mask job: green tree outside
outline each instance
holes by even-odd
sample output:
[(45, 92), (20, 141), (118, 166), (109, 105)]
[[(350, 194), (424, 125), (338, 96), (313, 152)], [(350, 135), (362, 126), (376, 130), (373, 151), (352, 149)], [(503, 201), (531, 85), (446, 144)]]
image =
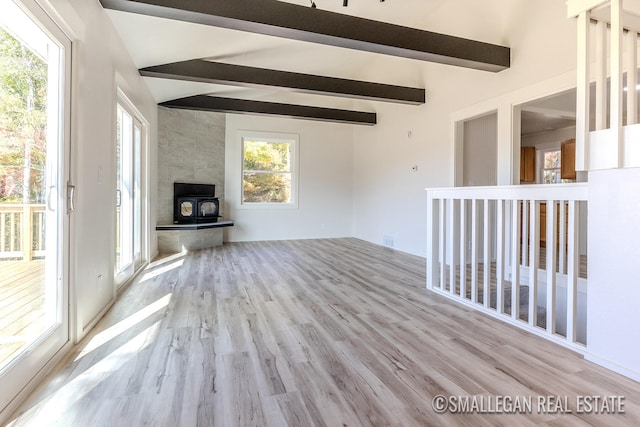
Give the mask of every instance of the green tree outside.
[(44, 60), (4, 29), (0, 27), (0, 203), (43, 203), (45, 187), (47, 106), (47, 84), (48, 66)]
[(287, 143), (252, 141), (244, 140), (244, 163), (243, 182), (244, 192), (243, 203), (289, 203), (291, 199), (291, 145)]

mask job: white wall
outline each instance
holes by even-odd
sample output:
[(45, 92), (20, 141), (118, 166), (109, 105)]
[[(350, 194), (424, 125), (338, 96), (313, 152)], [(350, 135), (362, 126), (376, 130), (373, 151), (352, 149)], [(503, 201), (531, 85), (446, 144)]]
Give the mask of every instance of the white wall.
[(640, 300), (640, 286), (638, 286), (638, 262), (640, 251), (640, 230), (639, 224), (640, 200), (640, 168), (621, 170), (607, 170), (590, 172), (589, 181), (589, 253), (588, 276), (589, 283), (588, 298), (588, 358), (632, 377), (640, 382), (640, 342), (639, 338), (640, 312), (637, 305)]
[[(416, 107), (404, 106), (381, 105), (377, 108), (378, 114), (378, 124), (373, 128), (361, 127), (354, 128), (354, 236), (378, 244), (383, 244), (383, 236), (388, 235), (394, 237), (394, 247), (401, 250), (422, 254), (426, 253), (426, 200), (424, 186), (444, 186), (448, 184), (447, 178), (449, 165), (442, 163), (440, 159), (445, 158), (449, 149), (447, 140), (446, 129), (434, 129), (434, 133), (420, 124), (427, 110), (425, 106)], [(433, 147), (434, 151), (432, 156), (425, 156), (424, 142), (427, 138), (443, 142)], [(412, 166), (417, 166), (417, 172), (412, 170)]]
[[(426, 203), (425, 188), (452, 186), (454, 173), (453, 118), (458, 115), (462, 120), (498, 110), (498, 165), (504, 165), (508, 173), (511, 167), (511, 117), (502, 114), (510, 111), (516, 101), (523, 103), (553, 93), (547, 91), (555, 85), (557, 92), (570, 88), (563, 85), (568, 81), (575, 86), (576, 48), (575, 22), (566, 19), (565, 2), (555, 0), (506, 2), (494, 0), (486, 2), (467, 2), (459, 0), (443, 2), (441, 7), (433, 12), (425, 26), (431, 30), (507, 45), (512, 48), (512, 68), (499, 73), (491, 73), (435, 64), (426, 65), (422, 74), (416, 78), (415, 84), (427, 88), (427, 103), (420, 107), (359, 102), (359, 109), (375, 108), (380, 122), (373, 128), (356, 127), (354, 131), (354, 236), (379, 244), (385, 234), (396, 235), (395, 248), (423, 256), (426, 255)], [(403, 70), (387, 69), (382, 63), (369, 69), (377, 71), (373, 77), (382, 80)], [(562, 76), (555, 84), (535, 84)], [(419, 167), (418, 172), (412, 173), (410, 167), (416, 163)], [(469, 109), (468, 117), (457, 113)], [(506, 184), (499, 173), (498, 183)], [(411, 139), (406, 138), (410, 129), (413, 135)], [(508, 95), (517, 92), (519, 98)]]
[(497, 184), (497, 113), (488, 115), (464, 122), (463, 149), (463, 186), (492, 186)]
[[(353, 182), (352, 169), (353, 157), (352, 126), (302, 120), (228, 114), (226, 122), (225, 177), (225, 218), (235, 220), (235, 226), (226, 230), (226, 241), (247, 241), (341, 237), (352, 236), (353, 202)], [(299, 180), (298, 209), (238, 209), (241, 186), (241, 154), (239, 130), (298, 134), (299, 138)]]
[[(98, 1), (74, 0), (51, 0), (48, 9), (58, 23), (69, 35), (72, 41), (73, 56), (72, 85), (72, 153), (71, 168), (72, 180), (77, 186), (76, 212), (72, 214), (71, 257), (72, 304), (71, 309), (73, 331), (79, 339), (115, 298), (114, 276), (115, 248), (115, 108), (117, 100), (117, 86), (121, 89), (149, 123), (150, 191), (153, 195), (156, 190), (156, 150), (157, 106), (117, 34), (110, 20)], [(155, 195), (149, 210), (151, 215), (150, 224), (155, 224)], [(155, 252), (156, 242), (151, 241), (151, 252)]]

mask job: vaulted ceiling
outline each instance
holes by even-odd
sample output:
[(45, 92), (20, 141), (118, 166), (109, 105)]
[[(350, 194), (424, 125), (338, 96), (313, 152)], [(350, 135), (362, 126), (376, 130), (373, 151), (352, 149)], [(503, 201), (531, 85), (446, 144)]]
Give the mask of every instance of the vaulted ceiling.
[[(425, 65), (430, 61), (480, 69), (477, 73), (497, 72), (509, 66), (509, 49), (504, 47), (499, 31), (473, 41), (480, 27), (458, 28), (459, 32), (443, 31), (437, 17), (443, 13), (440, 9), (450, 7), (444, 0), (350, 0), (346, 8), (340, 0), (314, 0), (317, 8), (310, 8), (311, 0), (289, 0), (285, 2), (273, 0), (190, 0), (101, 0), (156, 100), (166, 105), (190, 108), (185, 98), (202, 100), (198, 95), (213, 95), (217, 102), (204, 102), (215, 106), (215, 111), (234, 111), (244, 105), (270, 110), (277, 105), (289, 105), (361, 113), (375, 113), (376, 102), (397, 102), (420, 105), (425, 86)], [(254, 103), (231, 102), (228, 110), (223, 101), (228, 98), (249, 101)], [(354, 98), (374, 101), (365, 104), (354, 102)], [(398, 31), (396, 38), (378, 37)], [(511, 5), (504, 8), (508, 16)], [(397, 71), (381, 73), (379, 69)], [(334, 121), (354, 122), (338, 118)], [(286, 25), (299, 26), (293, 30)], [(372, 124), (368, 118), (362, 123)], [(255, 73), (252, 69), (265, 69)], [(262, 19), (272, 22), (256, 22)]]

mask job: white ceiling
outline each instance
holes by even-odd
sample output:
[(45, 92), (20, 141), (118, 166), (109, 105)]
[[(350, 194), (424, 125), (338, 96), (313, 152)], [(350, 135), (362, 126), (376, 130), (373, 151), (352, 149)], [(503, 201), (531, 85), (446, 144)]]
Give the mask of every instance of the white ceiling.
[[(231, 30), (116, 11), (107, 11), (135, 63), (138, 68), (197, 58), (207, 58), (215, 61), (259, 67), (398, 85), (426, 88), (425, 77), (429, 66), (448, 66), (420, 61)], [(318, 8), (331, 11), (498, 44), (509, 45), (505, 40), (510, 18), (521, 13), (522, 6), (529, 0), (487, 0), (482, 3), (466, 0), (349, 0), (348, 7), (342, 7), (342, 0), (314, 0)], [(302, 94), (265, 89), (255, 89), (144, 77), (157, 102), (198, 94), (202, 94), (339, 108), (351, 108), (356, 101), (339, 97)], [(285, 0), (309, 8), (311, 0)], [(270, 0), (262, 0), (255, 3), (267, 8)], [(442, 17), (460, 15), (459, 19), (444, 19)], [(501, 10), (500, 14), (492, 13), (491, 8)]]
[[(109, 15), (126, 46), (135, 64), (139, 68), (197, 58), (203, 58), (227, 63), (416, 87), (425, 87), (428, 63), (420, 61), (298, 41), (160, 18), (108, 10)], [(342, 7), (342, 0), (314, 0), (317, 8), (334, 12), (499, 44), (507, 45), (508, 29), (514, 25), (513, 21), (523, 13), (523, 0), (487, 0), (482, 2), (455, 0), (349, 0), (348, 7)], [(279, 90), (243, 88), (235, 86), (192, 82), (145, 77), (145, 81), (157, 102), (200, 94), (346, 109), (353, 108), (355, 100), (339, 97), (296, 93)], [(522, 134), (527, 135), (575, 125), (575, 90), (525, 104), (522, 113)], [(311, 0), (283, 0), (309, 8)], [(442, 18), (456, 13), (458, 19), (454, 20)], [(377, 71), (393, 69), (393, 73)]]
[(568, 127), (575, 126), (576, 108), (576, 90), (575, 89), (527, 103), (521, 106), (521, 135), (528, 135), (545, 132)]
[[(422, 87), (419, 61), (395, 57), (385, 57), (385, 61), (397, 70), (405, 70), (391, 76), (380, 76), (376, 79), (368, 76), (367, 66), (381, 55), (364, 52), (220, 28), (116, 11), (108, 11), (137, 68), (197, 58), (207, 59), (228, 63), (327, 76), (375, 81), (382, 83)], [(191, 95), (209, 93), (223, 96), (269, 100), (280, 102), (293, 102), (293, 98), (302, 103), (322, 106), (345, 105), (338, 97), (320, 97), (329, 99), (319, 100), (312, 96), (229, 86), (211, 85), (145, 77), (153, 96), (159, 102)], [(353, 101), (346, 101), (349, 106)]]

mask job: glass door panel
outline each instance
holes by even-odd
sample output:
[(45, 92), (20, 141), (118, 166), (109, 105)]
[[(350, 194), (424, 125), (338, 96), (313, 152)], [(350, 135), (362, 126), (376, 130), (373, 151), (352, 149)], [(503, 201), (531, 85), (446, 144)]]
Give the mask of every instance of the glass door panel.
[(132, 263), (132, 235), (131, 218), (132, 214), (131, 205), (131, 166), (132, 134), (133, 124), (132, 117), (122, 108), (118, 106), (117, 110), (116, 179), (116, 267), (116, 277), (126, 273)]
[(117, 106), (116, 173), (116, 253), (115, 276), (117, 285), (120, 286), (126, 282), (143, 263), (142, 248), (142, 220), (143, 216), (141, 199), (142, 195), (141, 189), (142, 185), (141, 177), (142, 163), (142, 148), (144, 133), (144, 127), (124, 101)]
[(68, 74), (70, 62), (66, 52), (70, 51), (70, 42), (32, 0), (20, 2), (0, 0), (0, 384), (0, 412), (68, 339), (68, 287), (66, 267), (68, 258), (68, 217), (65, 206), (68, 175)]
[(142, 227), (141, 223), (143, 214), (141, 200), (142, 196), (141, 191), (141, 168), (142, 164), (141, 153), (141, 144), (143, 128), (139, 121), (135, 119), (134, 124), (133, 147), (133, 160), (132, 164), (133, 170), (133, 256), (134, 268), (137, 270), (142, 264)]

